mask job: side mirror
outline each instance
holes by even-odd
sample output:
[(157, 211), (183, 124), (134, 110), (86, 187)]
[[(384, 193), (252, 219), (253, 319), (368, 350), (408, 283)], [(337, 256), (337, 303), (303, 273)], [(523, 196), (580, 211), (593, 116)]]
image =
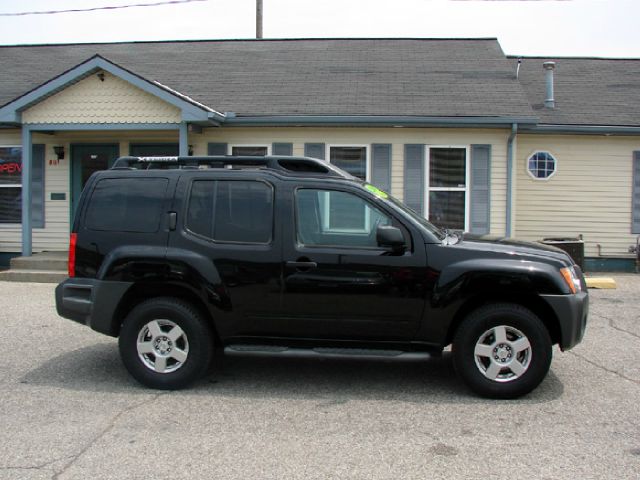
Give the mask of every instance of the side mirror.
[(384, 225), (377, 226), (376, 237), (377, 243), (379, 246), (388, 248), (397, 253), (405, 252), (404, 251), (406, 247), (404, 237), (401, 231), (396, 227)]

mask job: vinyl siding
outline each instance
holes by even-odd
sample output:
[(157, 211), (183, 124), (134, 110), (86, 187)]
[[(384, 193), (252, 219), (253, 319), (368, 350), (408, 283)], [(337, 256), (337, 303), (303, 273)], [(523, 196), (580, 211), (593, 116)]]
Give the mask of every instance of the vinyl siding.
[(261, 145), (276, 142), (286, 142), (293, 143), (293, 155), (304, 156), (304, 143), (323, 143), (327, 145), (367, 145), (369, 157), (371, 153), (371, 145), (379, 143), (391, 144), (391, 194), (402, 200), (404, 196), (403, 180), (404, 174), (404, 144), (412, 144), (470, 146), (472, 144), (490, 144), (492, 148), (491, 181), (491, 235), (504, 235), (505, 230), (506, 198), (506, 145), (509, 134), (509, 130), (473, 129), (378, 128), (225, 128), (208, 129), (201, 134), (190, 136), (189, 143), (194, 145), (194, 155), (206, 155), (208, 142), (236, 143)]
[[(619, 137), (519, 135), (516, 160), (517, 178), (516, 207), (516, 237), (527, 240), (537, 240), (547, 237), (575, 237), (582, 233), (585, 243), (585, 256), (595, 257), (598, 253), (597, 244), (601, 245), (601, 255), (623, 257), (628, 256), (628, 247), (636, 244), (636, 235), (631, 235), (632, 167), (633, 150), (640, 150), (640, 137)], [(527, 172), (527, 158), (536, 151), (549, 151), (557, 160), (557, 169), (555, 175), (547, 180), (535, 180)]]
[[(52, 135), (33, 134), (33, 144), (45, 144), (45, 201), (44, 205), (45, 213), (45, 228), (33, 228), (33, 252), (63, 250), (68, 248), (70, 225), (70, 145), (74, 143), (120, 143), (120, 155), (128, 155), (130, 143), (156, 142), (161, 141), (178, 142), (178, 133), (173, 134), (169, 132), (125, 132), (60, 132)], [(21, 225), (6, 225), (0, 224), (0, 252), (19, 252), (21, 248)], [(19, 130), (1, 130), (0, 135), (0, 145), (21, 145), (21, 136)], [(57, 158), (53, 150), (54, 145), (62, 145), (65, 149), (65, 158), (56, 165), (50, 165), (49, 161)], [(51, 193), (66, 193), (66, 200), (51, 200)]]
[[(370, 157), (372, 144), (379, 143), (391, 144), (392, 157), (391, 174), (391, 194), (403, 200), (404, 144), (419, 144), (468, 146), (472, 144), (490, 144), (492, 149), (491, 182), (491, 234), (503, 236), (505, 227), (506, 143), (509, 131), (463, 129), (345, 128), (211, 128), (200, 134), (189, 133), (188, 143), (194, 147), (194, 155), (206, 155), (208, 142), (248, 145), (252, 144), (267, 145), (274, 143), (293, 143), (293, 155), (303, 156), (305, 143), (323, 143), (327, 145), (367, 145)], [(160, 142), (178, 142), (178, 133), (169, 131), (117, 131), (87, 132), (57, 132), (53, 135), (34, 134), (33, 143), (45, 143), (45, 228), (33, 230), (33, 251), (66, 250), (70, 226), (70, 145), (76, 143), (120, 143), (120, 155), (129, 155), (129, 143)], [(21, 248), (21, 226), (0, 226), (0, 252), (18, 252)], [(21, 144), (20, 132), (16, 130), (0, 131), (0, 145)], [(52, 150), (55, 145), (65, 146), (65, 158), (57, 166), (49, 165), (49, 160), (56, 158)], [(66, 192), (66, 201), (51, 201), (51, 194), (55, 192)]]
[(105, 72), (104, 82), (100, 80), (95, 74), (86, 78), (24, 111), (22, 115), (23, 123), (31, 124), (38, 123), (179, 123), (181, 119), (181, 114), (179, 109), (115, 76)]

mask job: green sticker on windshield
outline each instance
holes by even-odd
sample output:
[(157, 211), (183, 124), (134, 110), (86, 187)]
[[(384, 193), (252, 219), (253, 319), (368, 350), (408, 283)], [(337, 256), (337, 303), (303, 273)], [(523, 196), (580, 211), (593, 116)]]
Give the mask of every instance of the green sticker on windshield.
[(373, 185), (369, 184), (365, 184), (365, 188), (372, 193), (380, 198), (384, 199), (388, 199), (388, 194)]

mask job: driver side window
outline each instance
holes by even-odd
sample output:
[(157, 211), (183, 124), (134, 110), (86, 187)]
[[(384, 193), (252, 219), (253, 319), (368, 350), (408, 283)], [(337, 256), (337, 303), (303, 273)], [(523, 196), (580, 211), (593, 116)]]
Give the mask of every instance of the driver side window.
[(378, 248), (376, 237), (376, 230), (379, 225), (391, 225), (391, 218), (365, 200), (351, 193), (332, 190), (310, 189), (301, 189), (296, 191), (296, 218), (297, 240), (299, 244), (307, 246), (325, 246), (367, 248)]

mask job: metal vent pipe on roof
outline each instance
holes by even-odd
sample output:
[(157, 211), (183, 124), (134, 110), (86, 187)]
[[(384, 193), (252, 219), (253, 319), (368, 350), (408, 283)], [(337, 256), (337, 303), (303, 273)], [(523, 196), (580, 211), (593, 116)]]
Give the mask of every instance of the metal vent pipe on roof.
[(546, 98), (544, 102), (545, 107), (551, 109), (555, 108), (554, 87), (554, 71), (556, 64), (552, 61), (548, 61), (543, 63), (543, 67), (545, 71), (546, 83)]
[(263, 39), (263, 0), (256, 0), (256, 39)]

